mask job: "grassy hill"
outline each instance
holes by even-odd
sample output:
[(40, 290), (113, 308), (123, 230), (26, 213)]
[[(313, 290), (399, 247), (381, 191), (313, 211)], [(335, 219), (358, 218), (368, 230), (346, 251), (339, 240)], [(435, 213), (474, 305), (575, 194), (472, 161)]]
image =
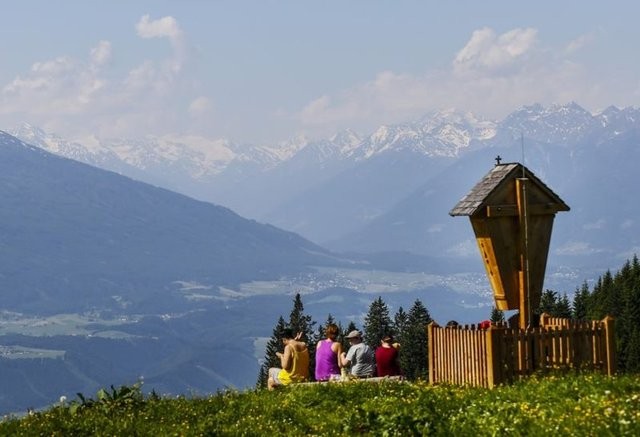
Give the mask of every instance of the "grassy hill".
[(516, 435), (539, 436), (546, 435), (599, 436), (640, 435), (640, 377), (627, 375), (613, 378), (593, 374), (533, 377), (513, 385), (500, 387), (492, 390), (402, 382), (328, 384), (303, 385), (272, 392), (261, 390), (240, 392), (226, 391), (207, 398), (166, 398), (153, 395), (143, 396), (139, 384), (99, 392), (95, 399), (80, 399), (20, 418), (6, 418), (0, 422), (0, 435), (178, 435), (183, 436), (222, 435), (337, 435), (361, 434), (376, 435), (450, 435), (463, 436)]

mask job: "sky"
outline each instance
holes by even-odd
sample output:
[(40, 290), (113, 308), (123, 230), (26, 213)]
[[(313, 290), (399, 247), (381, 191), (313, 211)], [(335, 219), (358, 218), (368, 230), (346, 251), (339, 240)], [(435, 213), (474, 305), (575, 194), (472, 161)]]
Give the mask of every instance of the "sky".
[(16, 0), (2, 2), (0, 33), (0, 130), (9, 130), (25, 122), (69, 139), (156, 136), (198, 136), (214, 140), (224, 138), (236, 143), (273, 145), (301, 135), (314, 139), (326, 138), (347, 127), (366, 135), (381, 125), (413, 121), (438, 110), (470, 111), (482, 118), (498, 120), (524, 105), (575, 102), (594, 113), (611, 105), (623, 107), (640, 105), (639, 2), (614, 0), (603, 2), (540, 0), (534, 1), (396, 1), (144, 0)]

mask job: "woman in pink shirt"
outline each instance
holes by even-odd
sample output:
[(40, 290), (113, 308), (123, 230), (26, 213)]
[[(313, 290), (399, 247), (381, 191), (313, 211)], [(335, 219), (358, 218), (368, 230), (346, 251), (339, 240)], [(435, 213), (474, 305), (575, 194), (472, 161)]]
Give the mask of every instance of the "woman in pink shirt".
[(338, 358), (342, 351), (342, 344), (336, 340), (339, 330), (336, 324), (329, 323), (325, 329), (325, 339), (319, 341), (316, 348), (315, 377), (316, 381), (325, 381), (330, 379), (332, 375), (340, 375), (340, 367)]

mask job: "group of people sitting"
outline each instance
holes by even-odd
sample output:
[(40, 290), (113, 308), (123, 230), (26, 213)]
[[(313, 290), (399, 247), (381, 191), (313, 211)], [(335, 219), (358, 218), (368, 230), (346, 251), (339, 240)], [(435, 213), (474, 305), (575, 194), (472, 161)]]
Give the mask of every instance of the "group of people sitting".
[[(339, 332), (338, 326), (334, 324), (328, 324), (325, 329), (325, 339), (319, 341), (316, 346), (315, 381), (325, 381), (341, 378), (341, 373), (345, 372), (352, 377), (363, 378), (401, 375), (399, 363), (399, 345), (395, 343), (391, 335), (384, 335), (378, 347), (374, 350), (363, 342), (362, 335), (358, 330), (351, 331), (346, 337), (350, 344), (348, 351), (343, 351), (342, 345), (337, 339)], [(286, 330), (283, 336), (284, 352), (276, 352), (282, 367), (269, 369), (268, 388), (272, 389), (280, 385), (287, 385), (293, 382), (302, 382), (308, 379), (309, 367), (309, 353), (306, 343), (301, 341), (301, 334), (296, 335), (290, 330)]]

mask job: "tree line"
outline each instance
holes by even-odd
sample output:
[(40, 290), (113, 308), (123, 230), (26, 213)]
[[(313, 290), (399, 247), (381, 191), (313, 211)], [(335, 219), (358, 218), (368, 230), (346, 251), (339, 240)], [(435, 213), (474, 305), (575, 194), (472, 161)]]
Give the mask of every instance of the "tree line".
[(289, 328), (296, 332), (302, 332), (304, 341), (308, 344), (310, 358), (309, 363), (309, 378), (313, 380), (315, 365), (315, 354), (317, 342), (324, 338), (324, 327), (330, 323), (336, 324), (339, 328), (340, 333), (339, 338), (345, 351), (349, 349), (349, 343), (345, 336), (351, 331), (357, 329), (363, 332), (363, 341), (374, 349), (380, 345), (380, 341), (386, 333), (393, 335), (394, 339), (401, 344), (400, 363), (403, 374), (407, 379), (413, 380), (428, 377), (427, 358), (428, 349), (427, 340), (426, 325), (432, 321), (429, 311), (418, 298), (407, 312), (401, 306), (392, 318), (387, 305), (380, 296), (371, 303), (362, 328), (351, 321), (345, 326), (329, 314), (324, 324), (320, 325), (309, 315), (305, 313), (301, 296), (298, 292), (293, 299), (293, 306), (288, 319), (280, 316), (273, 330), (272, 335), (266, 346), (264, 358), (262, 362), (257, 380), (257, 387), (265, 387), (269, 367), (280, 367), (280, 362), (275, 353), (282, 349), (282, 334), (285, 329)]
[[(576, 289), (571, 300), (566, 293), (561, 294), (549, 289), (543, 291), (536, 315), (547, 313), (554, 317), (568, 318), (577, 321), (601, 320), (608, 315), (615, 317), (615, 326), (618, 372), (640, 373), (640, 262), (637, 255), (625, 262), (620, 270), (614, 273), (608, 270), (594, 282), (591, 288), (586, 281)], [(428, 377), (428, 350), (426, 326), (432, 319), (427, 308), (417, 299), (407, 313), (401, 306), (392, 318), (385, 302), (379, 297), (370, 304), (363, 326), (364, 341), (372, 347), (377, 347), (384, 334), (391, 333), (401, 345), (401, 366), (404, 376), (411, 380)], [(300, 294), (296, 294), (288, 321), (280, 317), (267, 344), (257, 383), (259, 387), (266, 386), (267, 372), (270, 367), (279, 367), (280, 363), (275, 353), (282, 348), (281, 334), (286, 327), (302, 333), (309, 346), (310, 358), (310, 377), (314, 376), (315, 354), (315, 345), (323, 336), (323, 328), (328, 323), (336, 323), (340, 330), (344, 351), (350, 346), (344, 336), (349, 332), (358, 328), (352, 320), (345, 328), (329, 314), (325, 323), (319, 327), (305, 311)], [(492, 322), (504, 322), (504, 313), (494, 307), (489, 317)]]
[(613, 274), (608, 270), (596, 280), (591, 289), (586, 281), (576, 289), (572, 301), (568, 297), (566, 293), (561, 295), (551, 290), (545, 290), (542, 295), (538, 313), (546, 312), (554, 317), (569, 318), (578, 321), (601, 320), (608, 315), (615, 317), (615, 327), (618, 368), (619, 372), (640, 372), (640, 263), (636, 254), (632, 260), (627, 260), (619, 271)]

